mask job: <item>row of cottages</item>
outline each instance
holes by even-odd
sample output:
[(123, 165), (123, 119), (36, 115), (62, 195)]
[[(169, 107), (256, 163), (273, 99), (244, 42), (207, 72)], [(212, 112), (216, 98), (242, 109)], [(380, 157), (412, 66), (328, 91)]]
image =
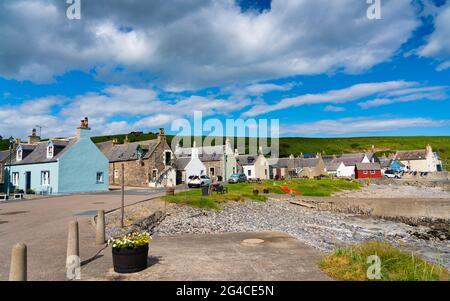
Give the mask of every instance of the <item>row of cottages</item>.
[(175, 150), (177, 174), (177, 184), (186, 183), (190, 176), (199, 175), (206, 175), (211, 178), (212, 181), (225, 181), (234, 173), (238, 170), (237, 164), (236, 155), (232, 148), (231, 141), (227, 138), (224, 145), (208, 146), (196, 147), (195, 141), (193, 147), (182, 147), (178, 144), (176, 145)]
[(379, 163), (379, 160), (373, 152), (371, 153), (361, 153), (347, 154), (343, 154), (339, 156), (333, 155), (334, 156), (325, 157), (325, 161), (327, 172), (331, 176), (352, 178), (356, 176), (356, 164), (365, 163)]
[[(125, 186), (140, 187), (159, 187), (174, 186), (176, 183), (175, 157), (171, 149), (166, 140), (164, 129), (161, 128), (158, 134), (157, 139), (132, 143), (129, 142), (127, 137), (124, 144), (118, 144), (117, 140), (102, 142), (96, 144), (98, 148), (107, 158), (109, 162), (109, 185), (122, 185), (122, 177)], [(122, 175), (122, 165), (124, 170)]]
[(270, 179), (303, 178), (312, 178), (327, 174), (326, 165), (320, 153), (314, 157), (305, 158), (302, 154), (297, 158), (292, 155), (288, 158), (274, 158), (268, 159), (269, 165), (269, 174)]
[(17, 143), (14, 156), (11, 159), (11, 165), (9, 162), (5, 163), (5, 167), (11, 176), (9, 182), (13, 190), (20, 190), (26, 193), (65, 194), (84, 192), (97, 192), (108, 191), (108, 160), (99, 150), (91, 140), (90, 129), (88, 125), (88, 120), (86, 117), (77, 129), (76, 137), (64, 139), (52, 139), (42, 142), (34, 129), (32, 135), (28, 137), (27, 143)]
[(427, 145), (425, 149), (417, 150), (403, 151), (399, 151), (394, 155), (393, 159), (401, 163), (405, 167), (406, 171), (411, 172), (433, 172), (442, 171), (443, 169), (441, 160), (439, 158), (438, 153), (434, 152), (431, 146)]

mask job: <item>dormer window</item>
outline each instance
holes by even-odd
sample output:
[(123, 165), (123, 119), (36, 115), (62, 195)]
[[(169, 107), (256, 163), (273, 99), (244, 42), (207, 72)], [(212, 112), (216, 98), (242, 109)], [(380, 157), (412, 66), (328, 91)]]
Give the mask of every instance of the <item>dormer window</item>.
[(16, 156), (16, 160), (18, 161), (22, 161), (23, 157), (23, 151), (21, 146), (19, 146), (17, 150)]
[(47, 159), (49, 159), (53, 158), (54, 154), (54, 146), (52, 142), (49, 142), (48, 146), (47, 147)]

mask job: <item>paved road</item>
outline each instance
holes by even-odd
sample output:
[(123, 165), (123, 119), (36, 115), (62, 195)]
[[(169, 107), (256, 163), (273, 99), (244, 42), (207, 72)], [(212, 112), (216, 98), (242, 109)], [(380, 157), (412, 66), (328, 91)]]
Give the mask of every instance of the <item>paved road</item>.
[(321, 259), (322, 253), (283, 232), (270, 232), (181, 235), (172, 237), (157, 237), (151, 242), (149, 254), (149, 267), (141, 272), (127, 275), (114, 273), (111, 266), (111, 252), (109, 248), (102, 252), (102, 257), (94, 261), (82, 269), (82, 280), (137, 280), (198, 281), (277, 281), (314, 280), (319, 281), (332, 280), (318, 269), (317, 262)]
[[(88, 259), (97, 253), (100, 248), (94, 244), (95, 240), (95, 234), (90, 223), (90, 218), (100, 209), (110, 210), (120, 207), (121, 201), (120, 193), (110, 192), (111, 193), (77, 195), (11, 202), (0, 203), (0, 280), (7, 280), (9, 275), (10, 255), (12, 246), (16, 243), (25, 243), (28, 247), (28, 274), (30, 280), (65, 280), (64, 272), (68, 225), (70, 221), (75, 220), (79, 221), (80, 234), (81, 256), (82, 260)], [(125, 201), (126, 205), (145, 200), (162, 194), (162, 193), (144, 189), (127, 190)]]

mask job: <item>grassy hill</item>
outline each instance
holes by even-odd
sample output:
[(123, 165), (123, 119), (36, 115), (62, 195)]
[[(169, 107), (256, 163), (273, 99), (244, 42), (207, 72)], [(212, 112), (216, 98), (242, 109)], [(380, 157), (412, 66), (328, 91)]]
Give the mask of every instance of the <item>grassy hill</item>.
[[(280, 138), (280, 156), (286, 157), (291, 154), (298, 155), (301, 153), (316, 153), (320, 152), (326, 155), (367, 151), (371, 150), (373, 144), (378, 155), (393, 153), (397, 150), (405, 150), (422, 149), (428, 144), (432, 145), (433, 150), (438, 152), (443, 162), (445, 168), (450, 171), (450, 136), (403, 136), (401, 137), (369, 137), (347, 138)], [(130, 142), (134, 142), (153, 139), (156, 139), (156, 134), (151, 132), (149, 133), (138, 133), (128, 134), (128, 138)], [(115, 137), (121, 144), (125, 140), (126, 134), (121, 135), (117, 135), (93, 137), (92, 140), (96, 143), (111, 140)], [(8, 144), (7, 140), (0, 140), (0, 150), (8, 149)], [(167, 138), (170, 144), (173, 137), (168, 135)]]

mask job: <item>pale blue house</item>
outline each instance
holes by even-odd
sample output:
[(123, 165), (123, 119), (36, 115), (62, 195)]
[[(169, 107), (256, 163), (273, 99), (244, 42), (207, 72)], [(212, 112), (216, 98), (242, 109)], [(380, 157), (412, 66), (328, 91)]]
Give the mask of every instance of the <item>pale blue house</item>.
[(109, 186), (108, 182), (109, 176), (109, 161), (91, 140), (90, 129), (88, 126), (88, 119), (85, 118), (78, 129), (76, 137), (65, 139), (52, 139), (48, 141), (42, 142), (35, 136), (30, 136), (28, 140), (28, 144), (21, 144), (17, 146), (16, 155), (11, 165), (6, 165), (6, 172), (9, 173), (10, 185), (15, 189), (24, 191), (25, 193), (66, 194), (88, 192), (97, 192), (108, 191)]

